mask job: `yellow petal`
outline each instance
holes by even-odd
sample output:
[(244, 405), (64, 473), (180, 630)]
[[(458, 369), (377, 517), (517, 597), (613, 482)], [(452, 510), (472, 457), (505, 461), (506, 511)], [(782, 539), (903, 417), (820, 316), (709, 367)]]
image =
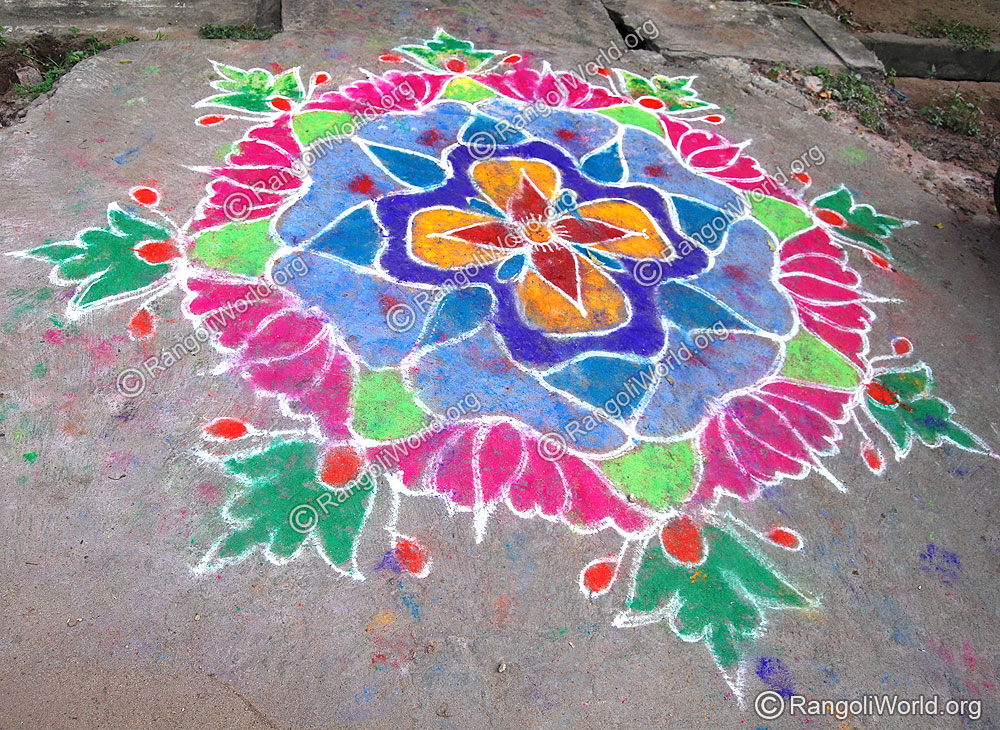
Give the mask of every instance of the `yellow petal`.
[(670, 259), (673, 253), (673, 249), (669, 242), (661, 235), (654, 221), (642, 207), (627, 201), (606, 199), (581, 204), (577, 209), (581, 217), (595, 219), (634, 233), (620, 239), (593, 245), (593, 247), (607, 252), (641, 259), (646, 258)]
[(615, 282), (606, 276), (587, 260), (579, 259), (582, 310), (566, 298), (560, 291), (533, 272), (529, 272), (519, 284), (517, 290), (525, 318), (529, 325), (550, 334), (563, 334), (593, 332), (613, 329), (625, 322), (628, 316), (628, 308), (624, 295)]
[(450, 231), (479, 223), (492, 222), (497, 219), (485, 215), (446, 207), (438, 207), (420, 211), (414, 217), (411, 224), (411, 251), (416, 258), (442, 269), (454, 269), (463, 268), (474, 263), (482, 265), (501, 259), (509, 255), (511, 251), (495, 248), (482, 246), (446, 235)]
[(559, 187), (561, 178), (559, 171), (547, 162), (517, 158), (481, 160), (473, 165), (471, 175), (478, 188), (497, 205), (500, 210), (506, 211), (508, 199), (519, 190), (522, 174), (527, 175), (546, 199), (551, 201)]

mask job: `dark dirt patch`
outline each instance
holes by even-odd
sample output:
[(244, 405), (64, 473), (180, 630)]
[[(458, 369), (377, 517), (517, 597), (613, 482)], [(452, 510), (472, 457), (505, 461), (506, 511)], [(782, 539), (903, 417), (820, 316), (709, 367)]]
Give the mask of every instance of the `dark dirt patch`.
[(996, 0), (908, 0), (839, 0), (835, 3), (847, 16), (845, 20), (865, 30), (901, 33), (916, 36), (923, 35), (916, 28), (936, 24), (935, 16), (949, 22), (961, 22), (990, 29), (994, 43), (1000, 38), (1000, 9)]
[(24, 116), (30, 103), (39, 96), (50, 92), (55, 82), (78, 62), (113, 46), (136, 39), (131, 36), (116, 36), (105, 38), (75, 35), (58, 36), (41, 32), (22, 42), (7, 40), (0, 47), (0, 126), (8, 126)]

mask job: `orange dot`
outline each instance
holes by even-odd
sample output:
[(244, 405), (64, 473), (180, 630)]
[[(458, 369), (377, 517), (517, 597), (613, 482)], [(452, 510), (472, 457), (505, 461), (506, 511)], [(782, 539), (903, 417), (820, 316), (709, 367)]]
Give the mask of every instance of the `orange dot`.
[(419, 542), (405, 538), (401, 538), (396, 544), (394, 548), (395, 557), (403, 568), (408, 572), (415, 575), (419, 575), (424, 569), (427, 563), (427, 554), (425, 549)]
[(156, 241), (146, 243), (134, 249), (133, 249), (139, 258), (151, 264), (160, 264), (178, 257), (182, 254), (173, 244), (168, 241)]
[(590, 564), (584, 570), (582, 578), (582, 582), (585, 588), (595, 594), (600, 594), (608, 590), (614, 580), (617, 568), (617, 562), (613, 560), (605, 560)]
[(698, 563), (704, 555), (704, 547), (699, 528), (691, 518), (685, 515), (681, 515), (668, 522), (661, 531), (661, 540), (666, 551), (681, 563)]
[(355, 478), (360, 471), (362, 460), (358, 453), (352, 448), (348, 446), (340, 446), (329, 449), (324, 456), (320, 473), (320, 480), (327, 485), (341, 485)]
[(330, 75), (324, 72), (320, 72), (314, 75), (314, 82), (316, 85), (320, 85), (328, 83), (331, 79)]
[(778, 527), (771, 529), (767, 537), (775, 544), (791, 549), (797, 549), (800, 545), (800, 540), (794, 533), (784, 528)]
[(379, 60), (385, 62), (394, 63), (398, 63), (402, 61), (401, 55), (393, 54), (384, 54), (379, 56)]
[(467, 69), (467, 64), (459, 58), (452, 58), (447, 61), (445, 65), (447, 69), (455, 73), (464, 73)]
[(226, 117), (222, 115), (208, 115), (200, 117), (197, 121), (198, 124), (204, 126), (211, 126), (225, 122)]
[(906, 337), (900, 337), (892, 340), (892, 345), (894, 352), (898, 355), (906, 355), (912, 351), (912, 343)]
[(862, 453), (865, 460), (868, 465), (873, 471), (877, 472), (881, 470), (884, 464), (884, 461), (881, 455), (875, 447), (869, 443), (864, 446)]
[(135, 189), (131, 192), (131, 196), (138, 204), (145, 206), (152, 206), (159, 202), (159, 195), (156, 190), (148, 187), (140, 187)]
[(826, 209), (817, 209), (816, 214), (819, 219), (831, 225), (839, 227), (844, 226), (846, 222), (842, 215), (834, 211)]
[(612, 72), (608, 69), (604, 67), (598, 67), (596, 70), (598, 74), (602, 75), (603, 76), (610, 76)]
[(291, 107), (291, 104), (289, 100), (283, 97), (274, 97), (269, 102), (272, 107), (281, 111), (290, 111)]
[(663, 101), (654, 97), (646, 96), (638, 99), (639, 105), (647, 108), (657, 110), (662, 109), (666, 106)]
[(808, 184), (811, 182), (811, 176), (807, 173), (794, 173), (794, 177), (803, 183)]
[(868, 259), (877, 266), (886, 270), (893, 271), (890, 262), (885, 258), (877, 254), (870, 252), (865, 252)]
[(130, 335), (135, 339), (143, 339), (150, 336), (153, 333), (154, 327), (153, 319), (151, 313), (145, 309), (141, 309), (136, 311), (130, 320), (128, 327)]
[(704, 118), (706, 122), (716, 124), (721, 123), (725, 120), (721, 115), (713, 114), (714, 115), (709, 115)]
[(516, 64), (522, 61), (522, 56), (518, 54), (511, 54), (502, 59), (502, 63), (509, 64)]
[(249, 431), (247, 424), (241, 419), (226, 417), (222, 417), (204, 426), (204, 430), (207, 435), (217, 438), (228, 440), (233, 440), (241, 438), (247, 435)]

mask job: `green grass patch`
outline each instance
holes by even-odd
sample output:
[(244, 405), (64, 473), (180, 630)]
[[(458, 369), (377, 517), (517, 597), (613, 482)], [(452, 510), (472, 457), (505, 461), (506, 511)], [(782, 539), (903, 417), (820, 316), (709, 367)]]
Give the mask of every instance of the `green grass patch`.
[(834, 99), (846, 110), (854, 114), (864, 126), (883, 135), (891, 133), (891, 129), (887, 119), (887, 107), (883, 95), (877, 87), (863, 78), (860, 74), (852, 72), (835, 73), (823, 67), (815, 67), (810, 70), (811, 74), (819, 77), (823, 83), (823, 90), (830, 92), (830, 98)]
[(924, 107), (920, 111), (921, 116), (927, 121), (935, 126), (960, 135), (971, 137), (977, 137), (981, 135), (983, 130), (983, 110), (973, 102), (964, 99), (957, 88), (952, 94), (937, 98), (931, 106)]
[(910, 21), (916, 30), (925, 37), (938, 38), (944, 38), (956, 43), (964, 50), (968, 51), (976, 48), (989, 48), (991, 44), (991, 32), (989, 28), (959, 21), (949, 21), (931, 12), (932, 23), (920, 24)]
[(266, 40), (271, 38), (276, 31), (260, 29), (256, 25), (250, 24), (224, 26), (205, 24), (199, 27), (199, 37), (206, 39), (254, 40)]
[(35, 62), (42, 76), (42, 81), (35, 84), (27, 85), (18, 84), (13, 87), (19, 95), (33, 100), (42, 94), (51, 91), (56, 81), (67, 73), (73, 66), (86, 59), (111, 48), (139, 40), (136, 36), (127, 35), (119, 39), (111, 41), (101, 41), (92, 35), (88, 37), (85, 44), (81, 49), (67, 53), (65, 59), (59, 60), (52, 57), (39, 57), (33, 54), (28, 46), (19, 49), (19, 53)]

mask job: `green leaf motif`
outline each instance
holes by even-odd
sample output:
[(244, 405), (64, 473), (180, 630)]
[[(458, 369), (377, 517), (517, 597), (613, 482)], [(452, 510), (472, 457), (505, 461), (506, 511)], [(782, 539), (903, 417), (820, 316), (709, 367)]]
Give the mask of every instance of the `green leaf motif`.
[(135, 298), (168, 273), (170, 268), (166, 263), (150, 264), (137, 256), (134, 249), (146, 242), (168, 240), (171, 234), (167, 228), (122, 210), (116, 203), (108, 207), (107, 227), (87, 229), (79, 233), (73, 241), (51, 243), (26, 251), (24, 255), (54, 263), (58, 278), (70, 283), (80, 282), (68, 308), (72, 314), (103, 304)]
[(666, 553), (659, 538), (654, 536), (647, 544), (632, 592), (626, 606), (631, 613), (625, 623), (616, 618), (616, 623), (642, 624), (647, 617), (651, 621), (663, 621), (685, 642), (704, 642), (719, 667), (728, 674), (744, 659), (764, 624), (767, 610), (811, 607), (815, 603), (792, 586), (769, 565), (745, 546), (730, 527), (704, 525), (701, 532), (707, 555), (702, 563), (691, 566), (682, 564)]
[(246, 70), (214, 62), (212, 63), (222, 79), (211, 82), (212, 87), (219, 91), (226, 92), (201, 101), (195, 106), (222, 106), (236, 108), (257, 113), (270, 113), (275, 111), (269, 101), (277, 96), (299, 102), (304, 96), (304, 90), (296, 68), (286, 71), (276, 76), (263, 69)]
[(260, 549), (269, 560), (281, 564), (290, 561), (311, 540), (322, 557), (341, 572), (354, 575), (358, 569), (354, 563), (355, 546), (371, 506), (376, 483), (370, 475), (364, 474), (354, 483), (339, 489), (331, 489), (317, 480), (318, 445), (313, 442), (276, 439), (262, 451), (231, 457), (223, 463), (224, 469), (244, 484), (222, 511), (230, 529), (211, 549), (202, 564), (209, 568), (216, 559), (225, 563), (243, 560)]
[(696, 77), (671, 77), (656, 75), (650, 79), (619, 69), (617, 72), (628, 94), (634, 98), (647, 96), (659, 99), (665, 104), (663, 111), (670, 113), (684, 113), (694, 110), (715, 108), (716, 105), (699, 99), (697, 91), (691, 86)]
[(889, 248), (881, 239), (890, 236), (895, 229), (908, 225), (907, 221), (893, 217), (878, 214), (872, 205), (856, 203), (852, 193), (842, 185), (840, 188), (823, 195), (812, 201), (813, 207), (832, 211), (845, 218), (846, 225), (836, 229), (841, 235), (868, 246), (886, 255), (891, 255)]
[(954, 421), (955, 409), (945, 401), (929, 395), (934, 386), (930, 368), (923, 362), (911, 369), (886, 372), (876, 376), (868, 386), (865, 405), (871, 418), (877, 422), (892, 443), (898, 459), (908, 453), (915, 439), (930, 447), (939, 447), (947, 441), (966, 450), (979, 453), (991, 453), (990, 449), (982, 440)]
[(502, 52), (497, 50), (476, 49), (474, 44), (470, 41), (457, 39), (441, 29), (437, 29), (434, 38), (421, 45), (409, 45), (399, 46), (395, 50), (410, 57), (420, 65), (435, 70), (450, 70), (447, 65), (450, 60), (455, 59), (464, 62), (467, 71), (476, 71)]

